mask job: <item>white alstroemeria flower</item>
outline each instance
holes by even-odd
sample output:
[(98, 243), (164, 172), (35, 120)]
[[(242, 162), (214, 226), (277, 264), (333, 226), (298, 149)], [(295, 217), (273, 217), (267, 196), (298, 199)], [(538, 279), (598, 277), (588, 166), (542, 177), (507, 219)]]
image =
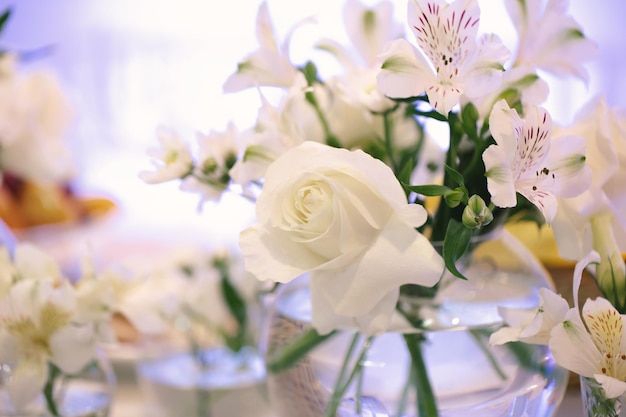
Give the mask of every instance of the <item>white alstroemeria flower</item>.
[(573, 75), (588, 82), (588, 73), (583, 64), (589, 61), (596, 55), (597, 48), (594, 43), (585, 38), (580, 25), (567, 13), (570, 0), (507, 0), (505, 3), (510, 16), (519, 35), (519, 46), (513, 66), (526, 66), (545, 70), (560, 76)]
[[(403, 25), (393, 19), (393, 4), (387, 0), (379, 2), (372, 7), (367, 7), (358, 0), (347, 0), (344, 5), (343, 18), (348, 37), (354, 49), (348, 49), (333, 39), (323, 39), (316, 44), (317, 48), (331, 53), (346, 70), (357, 68), (377, 69), (380, 63), (379, 56), (387, 42), (403, 37)], [(356, 57), (353, 52), (358, 53)]]
[(111, 319), (116, 308), (115, 304), (116, 300), (113, 284), (108, 274), (97, 274), (91, 261), (87, 259), (83, 261), (82, 273), (80, 279), (75, 283), (76, 303), (76, 321), (82, 323), (92, 323), (94, 327), (98, 341), (105, 343), (111, 343), (115, 341), (115, 336), (111, 324)]
[(596, 216), (611, 216), (610, 228), (621, 251), (626, 253), (626, 190), (623, 186), (626, 182), (626, 112), (608, 107), (605, 98), (593, 98), (579, 113), (573, 126), (560, 130), (559, 135), (578, 135), (586, 139), (586, 161), (592, 172), (592, 182), (589, 189), (575, 198), (559, 200), (559, 209), (552, 225), (561, 257), (574, 260), (579, 259), (592, 248), (592, 228), (591, 219)]
[(281, 135), (273, 132), (268, 131), (266, 132), (250, 132), (247, 136), (251, 138), (245, 149), (243, 157), (237, 160), (230, 173), (233, 183), (238, 184), (247, 189), (248, 185), (256, 181), (260, 182), (270, 164), (281, 154), (288, 149), (285, 144), (281, 139)]
[(16, 248), (13, 263), (18, 273), (19, 279), (38, 280), (46, 278), (53, 278), (57, 280), (63, 280), (61, 271), (55, 259), (37, 247), (30, 243), (20, 243)]
[(225, 132), (212, 131), (207, 135), (197, 133), (198, 152), (196, 157), (197, 161), (192, 175), (185, 178), (180, 186), (181, 190), (200, 194), (201, 198), (199, 204), (200, 208), (207, 201), (218, 201), (231, 183), (230, 170), (238, 159), (238, 148), (236, 144), (236, 140), (240, 133), (231, 122)]
[(536, 206), (543, 214), (547, 222), (551, 222), (557, 210), (557, 197), (573, 197), (581, 193), (589, 187), (591, 180), (591, 173), (585, 162), (585, 152), (584, 139), (577, 136), (563, 136), (555, 139), (551, 138), (551, 118), (545, 109), (538, 107), (528, 107), (525, 111), (525, 119), (521, 118), (514, 109), (509, 108), (505, 100), (500, 100), (494, 107), (489, 120), (491, 132), (497, 144), (488, 147), (482, 155), (486, 171), (488, 189), (492, 197), (492, 202), (498, 207), (512, 207), (516, 205), (516, 192), (520, 193)]
[(596, 252), (591, 252), (576, 264), (573, 287), (575, 306), (566, 313), (565, 320), (552, 330), (549, 346), (556, 361), (560, 366), (585, 377), (594, 378), (600, 383), (605, 392), (607, 398), (614, 398), (626, 392), (626, 333), (624, 329), (626, 322), (626, 316), (620, 314), (610, 302), (603, 298), (599, 297), (594, 300), (587, 299), (582, 310), (582, 319), (578, 306), (578, 291), (584, 268), (589, 264), (600, 260)]
[(337, 88), (347, 102), (355, 106), (364, 107), (371, 112), (382, 113), (395, 107), (397, 103), (386, 97), (378, 88), (377, 81), (378, 69), (355, 69), (348, 72), (343, 76), (334, 80)]
[(431, 286), (438, 281), (444, 268), (443, 261), (425, 237), (414, 229), (425, 222), (427, 214), (422, 206), (408, 204), (401, 186), (388, 166), (360, 150), (350, 151), (310, 142), (306, 142), (282, 154), (268, 169), (264, 186), (256, 205), (258, 224), (243, 231), (239, 238), (246, 269), (261, 280), (288, 282), (309, 271), (312, 300), (312, 324), (322, 335), (349, 322), (368, 335), (384, 332), (393, 316), (401, 284), (410, 283)]
[(44, 386), (48, 371), (48, 362), (55, 364), (65, 373), (70, 374), (78, 372), (90, 361), (94, 359), (96, 353), (94, 336), (92, 326), (73, 323), (76, 305), (74, 290), (68, 281), (58, 281), (50, 278), (39, 280), (23, 280), (15, 284), (0, 302), (0, 356), (13, 370), (10, 381), (7, 385), (7, 391), (15, 408), (20, 409), (34, 399)]
[(526, 67), (514, 67), (504, 72), (500, 88), (490, 94), (483, 97), (472, 99), (471, 101), (476, 107), (480, 116), (479, 120), (487, 120), (496, 102), (504, 98), (510, 103), (519, 102), (525, 105), (532, 105), (537, 106), (543, 104), (548, 97), (549, 91), (549, 85), (535, 73), (534, 69)]
[(315, 44), (317, 48), (329, 52), (336, 58), (343, 68), (344, 72), (340, 77), (334, 79), (334, 84), (344, 97), (347, 102), (359, 107), (364, 106), (374, 112), (382, 112), (395, 106), (395, 102), (386, 97), (378, 90), (377, 79), (380, 66), (379, 55), (387, 43), (403, 36), (403, 26), (393, 18), (393, 4), (388, 1), (383, 1), (370, 8), (365, 6), (358, 0), (348, 0), (345, 4), (343, 12), (343, 18), (347, 33), (353, 47), (349, 50), (334, 39), (325, 39)]
[(521, 341), (527, 343), (547, 345), (549, 341), (551, 331), (553, 327), (562, 322), (569, 308), (567, 301), (561, 296), (546, 288), (540, 288), (539, 293), (539, 304), (536, 308), (528, 309), (516, 309), (500, 307), (498, 309), (500, 315), (507, 326), (497, 331), (490, 336), (490, 343), (498, 345), (513, 341)]
[(503, 64), (509, 57), (509, 52), (495, 35), (483, 37), (480, 41), (476, 41), (480, 11), (476, 0), (457, 0), (449, 4), (443, 0), (410, 0), (408, 8), (408, 21), (414, 33), (421, 52), (404, 39), (395, 40), (382, 55), (382, 70), (378, 77), (379, 87), (383, 94), (393, 98), (403, 98), (417, 96), (426, 93), (432, 106), (441, 114), (447, 115), (463, 95), (472, 98), (486, 95), (499, 87), (504, 68)]
[(106, 280), (111, 283), (115, 297), (115, 310), (122, 315), (141, 333), (147, 335), (164, 335), (169, 332), (173, 319), (180, 306), (178, 294), (181, 290), (181, 281), (172, 279), (169, 273), (171, 266), (168, 257), (156, 259), (139, 256), (124, 259), (120, 262), (109, 266), (101, 275), (106, 275)]
[(367, 7), (357, 0), (347, 0), (344, 6), (343, 17), (348, 36), (352, 44), (359, 53), (368, 68), (372, 68), (379, 63), (379, 55), (386, 43), (402, 36), (403, 32), (402, 24), (393, 19), (393, 5), (389, 0), (379, 2), (371, 8)]
[(151, 184), (160, 183), (185, 177), (190, 173), (193, 167), (193, 162), (189, 145), (184, 141), (174, 132), (160, 127), (157, 131), (157, 137), (160, 144), (160, 148), (153, 148), (148, 150), (148, 155), (152, 158), (151, 161), (157, 171), (143, 171), (139, 173), (139, 177), (144, 181)]
[(290, 35), (286, 37), (282, 45), (278, 45), (269, 13), (267, 3), (263, 2), (259, 5), (257, 16), (256, 36), (259, 43), (259, 48), (247, 56), (238, 66), (237, 71), (226, 80), (223, 86), (223, 90), (228, 93), (240, 91), (251, 87), (266, 86), (289, 87), (293, 82), (298, 72), (289, 59), (289, 47)]

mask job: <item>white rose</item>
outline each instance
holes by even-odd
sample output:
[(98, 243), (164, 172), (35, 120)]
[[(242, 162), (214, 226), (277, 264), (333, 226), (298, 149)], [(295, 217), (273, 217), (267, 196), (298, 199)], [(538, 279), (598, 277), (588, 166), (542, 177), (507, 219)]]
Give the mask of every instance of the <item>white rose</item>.
[(246, 268), (259, 279), (285, 283), (309, 271), (312, 300), (312, 325), (322, 334), (351, 322), (366, 334), (375, 334), (385, 331), (394, 312), (401, 285), (409, 283), (431, 286), (437, 282), (444, 268), (443, 261), (425, 237), (415, 230), (426, 221), (426, 212), (421, 206), (408, 204), (403, 189), (388, 166), (360, 150), (353, 152), (307, 141), (283, 154), (268, 169), (264, 186), (256, 205), (258, 224), (243, 231), (239, 239)]

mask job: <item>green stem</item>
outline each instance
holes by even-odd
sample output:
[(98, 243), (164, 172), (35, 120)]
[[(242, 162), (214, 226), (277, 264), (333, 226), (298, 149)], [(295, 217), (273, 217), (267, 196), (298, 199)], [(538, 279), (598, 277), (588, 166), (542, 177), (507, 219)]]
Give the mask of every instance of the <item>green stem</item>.
[[(443, 241), (448, 225), (453, 210), (442, 200), (440, 203), (433, 220), (433, 226), (431, 238), (431, 241)], [(446, 165), (456, 169), (457, 163), (457, 154), (458, 140), (453, 140), (453, 129), (450, 120), (448, 120), (450, 143), (446, 158)], [(445, 170), (443, 185), (454, 189), (454, 184), (450, 174)]]
[(198, 417), (211, 417), (210, 398), (210, 391), (206, 390), (202, 386), (198, 385), (196, 388), (196, 394), (198, 402), (197, 409)]
[(422, 352), (422, 344), (425, 340), (424, 335), (412, 333), (404, 335), (405, 341), (409, 351), (412, 361), (412, 369), (415, 373), (415, 379), (417, 408), (419, 417), (439, 417), (436, 399), (430, 382)]
[[(373, 337), (369, 337), (365, 342), (353, 369), (346, 381), (343, 382), (338, 378), (333, 394), (326, 410), (325, 417), (334, 417), (336, 414), (340, 403), (345, 393), (350, 386), (356, 375), (360, 375), (362, 373), (363, 363), (366, 355), (372, 343)], [(342, 372), (345, 376), (345, 369), (349, 361), (353, 348), (352, 344), (343, 362)], [(356, 333), (353, 339), (353, 344), (360, 337), (360, 333)], [(360, 408), (360, 398), (356, 398), (357, 409)]]
[(504, 373), (495, 359), (491, 351), (487, 347), (483, 339), (481, 332), (474, 330), (469, 330), (470, 335), (472, 336), (483, 353), (488, 360), (494, 370), (503, 381), (507, 379), (506, 373)]
[(393, 140), (392, 127), (392, 123), (389, 112), (385, 112), (383, 115), (384, 129), (384, 133), (385, 147), (388, 159), (391, 164), (394, 174), (398, 175), (400, 169), (394, 157)]
[(187, 334), (192, 356), (197, 365), (196, 384), (197, 413), (197, 417), (210, 417), (210, 403), (209, 392), (204, 389), (199, 383), (200, 375), (209, 371), (209, 364), (204, 354), (204, 351), (193, 335)]
[(305, 96), (306, 100), (311, 104), (315, 111), (322, 126), (325, 136), (326, 140), (326, 144), (333, 146), (338, 146), (339, 144), (337, 140), (334, 135), (332, 135), (329, 124), (325, 115), (321, 109), (313, 91), (306, 91)]
[(341, 399), (343, 395), (342, 388), (347, 370), (348, 365), (353, 352), (360, 337), (360, 333), (356, 332), (355, 333), (345, 355), (343, 360), (342, 365), (333, 390), (333, 394), (330, 399), (326, 411), (325, 416), (333, 417), (334, 416), (339, 405)]
[(44, 386), (44, 395), (47, 407), (48, 410), (53, 417), (62, 417), (58, 410), (56, 402), (54, 396), (54, 388), (55, 382), (58, 377), (62, 375), (61, 370), (55, 365), (49, 362), (48, 371), (48, 377), (46, 382)]

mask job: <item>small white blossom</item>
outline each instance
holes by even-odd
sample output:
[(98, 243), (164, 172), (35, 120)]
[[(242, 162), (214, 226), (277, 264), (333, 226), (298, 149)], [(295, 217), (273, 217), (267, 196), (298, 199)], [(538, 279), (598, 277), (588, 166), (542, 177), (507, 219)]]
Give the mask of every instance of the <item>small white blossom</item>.
[(289, 37), (287, 37), (282, 45), (278, 45), (266, 2), (262, 2), (258, 8), (256, 34), (259, 45), (259, 49), (251, 53), (242, 61), (238, 65), (237, 71), (226, 80), (223, 86), (224, 92), (237, 92), (251, 87), (268, 86), (288, 87), (292, 84), (298, 72), (296, 68), (291, 64), (289, 57)]
[(549, 71), (559, 76), (572, 75), (588, 82), (588, 72), (583, 65), (597, 54), (597, 46), (585, 37), (581, 27), (567, 12), (570, 0), (507, 0), (505, 4), (519, 35), (519, 41), (514, 66), (522, 66)]
[(148, 155), (152, 158), (151, 161), (156, 170), (154, 171), (143, 171), (139, 173), (140, 178), (147, 183), (159, 183), (181, 178), (191, 173), (193, 165), (193, 161), (189, 145), (181, 139), (172, 131), (161, 128), (157, 130), (157, 137), (161, 147), (148, 150)]

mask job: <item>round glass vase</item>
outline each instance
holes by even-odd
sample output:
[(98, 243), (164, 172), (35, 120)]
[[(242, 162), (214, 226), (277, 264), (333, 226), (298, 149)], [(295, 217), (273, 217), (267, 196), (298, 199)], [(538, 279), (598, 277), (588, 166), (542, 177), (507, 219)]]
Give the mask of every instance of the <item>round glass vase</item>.
[(583, 417), (626, 417), (626, 392), (617, 398), (607, 398), (604, 391), (595, 379), (586, 377), (580, 376), (580, 385), (583, 408)]
[[(303, 276), (279, 288), (268, 322), (264, 343), (269, 369), (267, 382), (270, 400), (278, 417), (290, 417), (296, 409), (299, 417), (395, 416), (410, 417), (424, 416), (457, 417), (473, 416), (550, 417), (562, 400), (567, 384), (567, 371), (557, 367), (547, 347), (517, 343), (490, 347), (488, 340), (490, 334), (502, 325), (497, 307), (531, 308), (539, 304), (538, 290), (542, 287), (554, 287), (546, 271), (527, 249), (511, 235), (502, 229), (472, 242), (476, 249), (459, 266), (468, 280), (461, 280), (449, 274), (443, 277), (436, 295), (432, 298), (400, 297), (399, 306), (421, 325), (418, 329), (406, 323), (370, 340), (353, 331), (336, 332), (311, 350), (292, 366), (275, 371), (272, 361), (281, 355), (310, 329), (311, 304), (307, 277)], [(435, 403), (420, 403), (417, 392), (424, 388), (414, 375), (424, 369)], [(421, 354), (420, 364), (416, 364), (416, 348)]]
[(267, 398), (265, 382), (266, 372), (263, 359), (256, 348), (246, 346), (236, 353), (225, 347), (216, 346), (192, 351), (179, 351), (141, 360), (137, 365), (137, 377), (139, 386), (144, 398), (148, 415), (155, 417), (177, 417), (181, 416), (192, 417), (226, 416), (251, 417), (273, 417)]
[(108, 417), (113, 400), (116, 383), (114, 372), (106, 355), (99, 352), (95, 360), (90, 363), (77, 373), (73, 374), (65, 374), (57, 367), (49, 365), (47, 384), (35, 399), (20, 409), (16, 408), (11, 402), (6, 388), (11, 383), (12, 371), (10, 366), (2, 363), (2, 358), (0, 358), (0, 417)]

